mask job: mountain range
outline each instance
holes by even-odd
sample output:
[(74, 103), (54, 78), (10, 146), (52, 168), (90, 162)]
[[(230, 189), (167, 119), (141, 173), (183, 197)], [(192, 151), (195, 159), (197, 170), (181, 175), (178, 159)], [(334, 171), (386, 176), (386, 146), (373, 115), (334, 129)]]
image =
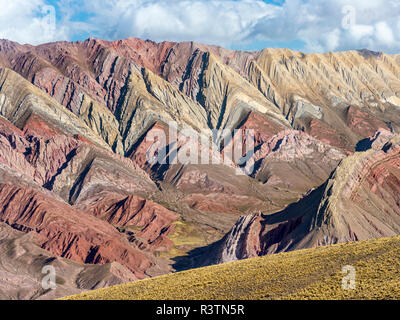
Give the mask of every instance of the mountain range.
[[(59, 42), (33, 46), (0, 39), (0, 299), (49, 299), (192, 268), (281, 252), (399, 235), (400, 229), (400, 56), (365, 50), (318, 54), (306, 54), (285, 49), (269, 49), (248, 52), (189, 42), (156, 42), (132, 38), (111, 42), (90, 38), (83, 42)], [(154, 134), (161, 131), (168, 136), (170, 122), (203, 136), (212, 131), (254, 130), (254, 148), (251, 174), (238, 175), (235, 163), (151, 163), (147, 156)], [(42, 268), (46, 265), (53, 265), (57, 272), (57, 289), (48, 291), (41, 287)], [(162, 145), (168, 160), (191, 144), (186, 141)], [(228, 149), (219, 135), (214, 157), (224, 156)], [(209, 147), (199, 142), (199, 149)]]

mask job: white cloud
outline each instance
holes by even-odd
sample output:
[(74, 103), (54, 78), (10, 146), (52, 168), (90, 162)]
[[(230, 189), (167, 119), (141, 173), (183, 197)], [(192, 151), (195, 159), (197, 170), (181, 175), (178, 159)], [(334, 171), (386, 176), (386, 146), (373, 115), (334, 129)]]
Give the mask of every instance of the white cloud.
[(400, 52), (400, 0), (296, 0), (276, 1), (271, 5), (259, 0), (124, 0), (95, 0), (82, 2), (77, 0), (58, 0), (58, 14), (63, 18), (57, 22), (57, 28), (51, 32), (46, 15), (41, 10), (47, 0), (0, 0), (0, 38), (7, 38), (21, 42), (39, 43), (57, 40), (72, 39), (82, 34), (90, 34), (96, 37), (111, 40), (132, 37), (137, 37), (159, 41), (165, 40), (178, 41), (190, 40), (225, 46), (253, 46), (262, 42), (288, 43), (299, 40), (304, 43), (303, 51), (331, 51), (366, 48), (377, 51)]
[(67, 37), (65, 28), (57, 28), (55, 22), (55, 9), (47, 4), (42, 0), (0, 0), (0, 38), (8, 39), (23, 43), (28, 43), (35, 44), (53, 41)]
[(396, 52), (400, 51), (400, 35), (397, 28), (400, 17), (400, 0), (327, 0), (323, 1), (317, 0), (287, 0), (284, 4), (280, 14), (271, 19), (260, 19), (249, 36), (262, 35), (266, 40), (281, 41), (301, 40), (306, 44), (304, 50), (311, 51), (344, 50), (366, 48), (378, 51)]
[(391, 45), (395, 44), (395, 40), (392, 29), (390, 28), (386, 22), (382, 21), (383, 22), (380, 22), (375, 25), (377, 41), (381, 42), (385, 45), (391, 46)]
[(373, 36), (374, 31), (374, 27), (373, 26), (365, 25), (359, 25), (355, 24), (349, 28), (349, 33), (351, 38), (355, 39), (356, 42), (358, 42), (362, 39), (366, 37), (370, 37)]
[(267, 4), (262, 1), (248, 0), (233, 1), (223, 0), (197, 0), (193, 1), (175, 0), (95, 0), (88, 3), (86, 10), (92, 13), (93, 17), (89, 21), (93, 31), (102, 38), (111, 39), (125, 38), (131, 36), (156, 40), (173, 40), (178, 41), (189, 40), (224, 45), (243, 42), (251, 31), (255, 23), (261, 19), (271, 18), (277, 13), (277, 6)]

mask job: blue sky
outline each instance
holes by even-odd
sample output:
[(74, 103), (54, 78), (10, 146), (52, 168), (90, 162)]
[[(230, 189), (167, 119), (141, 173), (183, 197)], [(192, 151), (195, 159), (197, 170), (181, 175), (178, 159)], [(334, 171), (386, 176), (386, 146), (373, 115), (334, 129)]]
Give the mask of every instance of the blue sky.
[[(76, 41), (85, 39), (91, 36), (108, 40), (135, 37), (157, 41), (193, 41), (224, 46), (232, 49), (253, 50), (269, 47), (284, 47), (306, 52), (315, 52), (336, 51), (367, 48), (372, 50), (392, 53), (400, 51), (400, 0), (225, 0), (93, 0), (89, 1), (69, 0), (0, 0), (0, 37), (24, 43), (36, 44), (60, 40)], [(54, 13), (56, 24), (51, 18)]]

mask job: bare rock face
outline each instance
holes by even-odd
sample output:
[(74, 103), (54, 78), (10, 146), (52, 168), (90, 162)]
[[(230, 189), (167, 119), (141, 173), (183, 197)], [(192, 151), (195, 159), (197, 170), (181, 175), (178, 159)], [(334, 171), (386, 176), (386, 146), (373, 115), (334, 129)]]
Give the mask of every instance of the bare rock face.
[[(151, 193), (156, 187), (147, 174), (132, 162), (105, 149), (98, 147), (83, 136), (77, 134), (72, 136), (62, 132), (55, 131), (51, 126), (51, 122), (44, 116), (31, 115), (21, 131), (4, 118), (0, 118), (0, 137), (3, 141), (1, 147), (0, 162), (8, 166), (13, 170), (31, 177), (37, 184), (51, 190), (68, 202), (75, 202), (82, 191), (91, 192), (92, 187), (97, 188), (101, 185), (110, 188), (118, 186), (126, 191), (147, 194)], [(107, 175), (100, 171), (107, 171)]]
[[(1, 257), (0, 276), (1, 280), (0, 285), (0, 300), (11, 299), (53, 299), (83, 292), (83, 291), (115, 285), (129, 281), (133, 281), (137, 279), (133, 273), (126, 268), (116, 262), (102, 265), (86, 265), (77, 263), (63, 258), (57, 257), (45, 250), (34, 244), (36, 240), (34, 232), (26, 233), (18, 231), (3, 223), (0, 223), (0, 253)], [(54, 268), (56, 279), (56, 287), (53, 291), (42, 288), (42, 280), (44, 275), (42, 272), (44, 267), (50, 267)]]
[[(34, 129), (22, 131), (13, 126), (13, 125), (3, 118), (0, 118), (0, 136), (1, 142), (0, 162), (7, 166), (13, 170), (31, 177), (35, 182), (41, 186), (48, 184), (51, 180), (74, 153), (79, 143), (76, 139), (61, 135), (54, 135), (50, 138), (46, 139), (32, 135)], [(35, 123), (41, 123), (40, 132), (43, 134), (46, 127), (45, 123), (40, 122)]]
[(106, 221), (113, 226), (124, 227), (128, 230), (132, 227), (140, 230), (129, 231), (130, 241), (134, 242), (142, 249), (148, 249), (160, 251), (167, 251), (171, 249), (173, 243), (167, 237), (174, 229), (173, 223), (178, 219), (178, 215), (151, 201), (133, 195), (125, 196), (118, 194), (105, 192), (97, 195), (84, 202), (79, 204), (79, 208), (102, 220)]
[(92, 39), (81, 43), (62, 43), (52, 44), (35, 47), (18, 47), (13, 55), (5, 54), (6, 59), (10, 60), (8, 64), (14, 70), (62, 104), (81, 119), (100, 136), (104, 139), (106, 143), (116, 151), (122, 154), (129, 151), (136, 138), (137, 127), (146, 126), (150, 122), (162, 116), (166, 122), (174, 120), (194, 127), (207, 126), (205, 113), (202, 107), (181, 93), (167, 82), (157, 76), (154, 72), (159, 72), (162, 60), (170, 47), (167, 43), (160, 45), (149, 42), (128, 40), (114, 43)]
[(309, 124), (308, 128), (307, 133), (318, 140), (334, 147), (342, 149), (350, 153), (351, 148), (343, 135), (342, 135), (334, 128), (325, 123), (320, 120), (316, 119), (312, 119)]
[[(93, 268), (94, 275), (86, 270), (84, 275), (73, 274), (79, 286), (71, 286), (72, 294), (81, 288), (91, 288), (105, 286), (143, 278), (152, 273), (152, 268), (161, 269), (157, 272), (166, 272), (168, 267), (160, 267), (154, 255), (155, 250), (170, 250), (173, 244), (167, 237), (173, 229), (173, 222), (179, 218), (176, 214), (159, 205), (139, 196), (148, 196), (156, 190), (156, 186), (142, 169), (132, 161), (112, 152), (99, 136), (71, 113), (65, 110), (50, 98), (46, 98), (43, 94), (24, 80), (9, 70), (1, 70), (3, 77), (1, 111), (6, 118), (0, 116), (0, 200), (1, 206), (0, 221), (21, 232), (34, 235), (34, 244), (56, 256), (82, 263), (82, 272), (90, 267), (85, 265), (105, 265), (101, 268)], [(110, 218), (109, 223), (89, 210), (99, 204), (94, 196), (100, 192), (114, 194), (109, 205), (114, 210), (105, 213), (126, 222), (121, 224)], [(124, 232), (115, 227), (128, 225), (141, 231)], [(19, 97), (13, 89), (13, 84), (22, 90)], [(80, 202), (85, 202), (87, 211), (79, 210)], [(119, 209), (118, 204), (125, 199), (127, 204)], [(3, 292), (10, 297), (14, 291)], [(121, 198), (121, 192), (125, 193), (127, 197)], [(35, 283), (36, 276), (31, 280)], [(33, 294), (28, 289), (27, 294)]]
[(243, 130), (254, 130), (255, 149), (263, 143), (267, 142), (270, 138), (281, 131), (285, 129), (285, 127), (278, 124), (274, 122), (268, 120), (268, 118), (264, 117), (259, 113), (255, 112), (250, 112), (246, 117), (241, 123), (241, 125), (236, 129)]
[(373, 135), (360, 141), (357, 145), (356, 147), (358, 151), (365, 151), (372, 148), (373, 149), (377, 150), (382, 149), (383, 146), (389, 141), (396, 136), (395, 135), (394, 133), (388, 130), (384, 129), (380, 129)]
[[(318, 54), (305, 54), (285, 49), (268, 49), (251, 52), (236, 51), (192, 42), (154, 42), (131, 38), (113, 42), (90, 38), (83, 42), (61, 42), (31, 46), (0, 39), (0, 220), (6, 224), (0, 228), (0, 246), (1, 261), (8, 261), (8, 267), (0, 266), (0, 273), (12, 281), (0, 288), (0, 296), (36, 298), (47, 294), (42, 292), (36, 295), (21, 285), (25, 281), (35, 287), (37, 269), (27, 270), (27, 279), (10, 269), (13, 260), (28, 263), (44, 252), (62, 266), (74, 283), (67, 282), (64, 293), (166, 273), (174, 268), (170, 259), (202, 246), (207, 247), (206, 258), (193, 266), (321, 245), (392, 235), (399, 233), (399, 147), (397, 135), (400, 129), (400, 60), (398, 56), (359, 51)], [(150, 139), (159, 129), (169, 138), (169, 122), (176, 122), (180, 129), (191, 129), (204, 138), (213, 129), (221, 130), (214, 139), (218, 147), (211, 152), (211, 159), (222, 159), (241, 145), (242, 157), (253, 156), (247, 164), (152, 163), (147, 156), (155, 140)], [(208, 144), (180, 137), (177, 143), (159, 145), (165, 152), (164, 158), (170, 160), (191, 149), (208, 150)], [(246, 151), (247, 138), (237, 134), (225, 145), (221, 144), (226, 137), (224, 130), (254, 131), (254, 151)], [(33, 254), (11, 252), (7, 241), (18, 241), (21, 252), (34, 240)], [(178, 237), (194, 239), (188, 245)], [(220, 242), (210, 245), (232, 229)], [(237, 175), (245, 169), (249, 175)]]
[[(91, 38), (84, 42), (62, 42), (37, 46), (22, 45), (3, 40), (0, 45), (0, 55), (3, 66), (14, 70), (80, 117), (120, 153), (127, 152), (137, 138), (130, 130), (129, 123), (140, 126), (147, 124), (148, 118), (160, 117), (158, 105), (181, 106), (172, 112), (164, 108), (161, 118), (165, 121), (175, 118), (189, 125), (207, 128), (234, 128), (244, 112), (256, 110), (281, 125), (304, 130), (316, 138), (329, 140), (334, 146), (352, 149), (361, 138), (366, 138), (389, 121), (394, 130), (399, 128), (398, 103), (397, 89), (399, 85), (397, 77), (400, 67), (395, 56), (354, 51), (323, 54), (305, 54), (285, 49), (269, 49), (253, 52), (242, 52), (190, 42), (176, 43), (167, 42), (157, 43), (133, 38), (111, 42)], [(140, 111), (134, 119), (129, 116), (135, 110)], [(362, 121), (366, 128), (357, 127)], [(324, 139), (324, 131), (330, 133)], [(137, 89), (131, 90), (134, 83)], [(174, 116), (179, 111), (180, 117)]]
[(389, 129), (385, 123), (377, 119), (365, 112), (354, 106), (350, 106), (347, 111), (347, 123), (350, 129), (356, 133), (360, 136), (365, 138), (373, 135), (379, 130), (385, 130), (389, 131)]
[(292, 190), (301, 190), (303, 193), (315, 186), (319, 185), (328, 178), (330, 173), (346, 155), (342, 150), (335, 148), (312, 137), (300, 131), (288, 130), (279, 133), (261, 145), (254, 155), (255, 165), (255, 178), (269, 185), (285, 187)]
[[(122, 235), (108, 223), (93, 217), (62, 202), (53, 195), (45, 195), (36, 190), (23, 188), (6, 184), (1, 187), (1, 202), (3, 207), (0, 219), (18, 230), (26, 232), (36, 232), (38, 236), (38, 244), (54, 254), (80, 262), (102, 264), (116, 261), (125, 266), (135, 274), (137, 278), (143, 278), (145, 270), (154, 264), (148, 258), (122, 239)], [(78, 180), (83, 178), (80, 170), (86, 171), (86, 157), (80, 158), (81, 150), (87, 150), (89, 154), (97, 149), (78, 140), (61, 135), (57, 135), (49, 139), (30, 135), (26, 138), (22, 131), (16, 128), (6, 120), (1, 119), (0, 136), (3, 140), (0, 160), (5, 166), (31, 179), (32, 183), (57, 191), (57, 187), (63, 181), (63, 189), (69, 185), (64, 183), (74, 177)], [(170, 242), (166, 237), (171, 223), (177, 219), (175, 215), (159, 205), (146, 205), (145, 211), (141, 211), (142, 220), (132, 221), (131, 225), (144, 228), (140, 236), (147, 242), (151, 244), (155, 243), (159, 246), (170, 246)], [(130, 161), (120, 159), (119, 164), (126, 162), (125, 173), (125, 179), (132, 179), (132, 175), (136, 174), (135, 183), (130, 182), (125, 186), (125, 190), (131, 190), (130, 186), (136, 191), (152, 190), (152, 185), (145, 173), (135, 172), (136, 168)], [(96, 157), (92, 158), (90, 168), (81, 182), (79, 192), (72, 188), (79, 196), (82, 189), (87, 189), (86, 193), (90, 193), (90, 186), (98, 173), (94, 166), (95, 159), (107, 160), (107, 150), (97, 150)], [(113, 176), (110, 169), (108, 173), (109, 182), (104, 187), (112, 187), (111, 181), (120, 188), (123, 180)], [(156, 212), (166, 212), (165, 220), (158, 218)], [(108, 161), (114, 161), (114, 168), (118, 160), (110, 153)], [(121, 219), (128, 219), (132, 217), (124, 217), (125, 211), (119, 213)], [(104, 174), (100, 182), (107, 183)], [(62, 198), (64, 194), (60, 188), (59, 194)], [(103, 164), (102, 171), (107, 168)], [(95, 188), (100, 188), (97, 182)], [(76, 182), (71, 184), (76, 187)], [(18, 184), (18, 180), (13, 181)]]
[(377, 150), (371, 149), (365, 152), (357, 153), (343, 160), (327, 181), (317, 189), (311, 191), (303, 198), (297, 202), (290, 205), (282, 211), (271, 214), (260, 213), (241, 218), (234, 227), (220, 243), (217, 256), (217, 261), (221, 262), (304, 248), (397, 235), (400, 231), (399, 166), (400, 145), (398, 136), (385, 144), (384, 148)]
[[(237, 134), (245, 133), (248, 128), (254, 132), (254, 142), (255, 152), (245, 169), (260, 182), (254, 184), (248, 176), (238, 176), (239, 166), (233, 163), (225, 162), (221, 156), (219, 160), (225, 163), (218, 165), (212, 164), (211, 159), (208, 165), (194, 164), (171, 164), (172, 160), (176, 160), (182, 146), (189, 143), (179, 142), (175, 144), (160, 144), (158, 148), (165, 153), (162, 160), (169, 159), (165, 164), (156, 163), (152, 164), (148, 163), (149, 151), (160, 132), (164, 134), (168, 141), (169, 133), (168, 128), (164, 123), (156, 122), (145, 131), (133, 148), (130, 158), (151, 175), (158, 180), (173, 186), (185, 194), (179, 202), (187, 204), (190, 208), (207, 212), (219, 212), (240, 214), (249, 213), (254, 209), (271, 207), (270, 201), (278, 198), (282, 199), (286, 197), (278, 194), (275, 188), (296, 193), (291, 197), (296, 198), (311, 188), (318, 186), (326, 180), (331, 172), (346, 155), (342, 150), (320, 141), (300, 131), (286, 129), (255, 112), (251, 112), (244, 117), (239, 126)], [(235, 136), (222, 151), (221, 155), (233, 149), (236, 142), (242, 144), (242, 150), (246, 151), (246, 138), (244, 134), (239, 142)], [(198, 147), (199, 153), (202, 147), (200, 143)]]
[(0, 220), (21, 231), (28, 232), (34, 231), (37, 235), (37, 243), (43, 248), (58, 256), (68, 258), (81, 263), (96, 263), (101, 264), (113, 262), (117, 262), (124, 265), (134, 273), (138, 279), (144, 277), (143, 270), (150, 267), (151, 263), (143, 254), (131, 247), (121, 239), (120, 234), (108, 224), (58, 201), (52, 199), (34, 190), (2, 184), (0, 188), (0, 198), (3, 205), (0, 216)]
[(16, 73), (8, 69), (4, 69), (0, 68), (0, 80), (2, 84), (0, 91), (0, 115), (7, 119), (17, 127), (23, 129), (32, 117), (44, 120), (52, 130), (69, 135), (78, 135), (84, 137), (93, 144), (106, 149), (111, 149), (108, 145), (79, 118), (59, 104), (53, 99), (31, 84)]

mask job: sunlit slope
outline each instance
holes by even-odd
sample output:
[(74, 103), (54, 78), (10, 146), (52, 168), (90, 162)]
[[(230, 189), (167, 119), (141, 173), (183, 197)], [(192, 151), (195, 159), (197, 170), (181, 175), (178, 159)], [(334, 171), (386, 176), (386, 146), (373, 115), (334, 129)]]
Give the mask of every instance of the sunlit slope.
[[(400, 299), (400, 236), (388, 238), (348, 243), (344, 244), (296, 251), (272, 255), (191, 270), (89, 292), (68, 298), (69, 299), (129, 299), (137, 300), (146, 299), (212, 299), (390, 299)], [(342, 269), (346, 264), (354, 267), (356, 271), (356, 288), (352, 290), (342, 290), (342, 280), (344, 276)]]

